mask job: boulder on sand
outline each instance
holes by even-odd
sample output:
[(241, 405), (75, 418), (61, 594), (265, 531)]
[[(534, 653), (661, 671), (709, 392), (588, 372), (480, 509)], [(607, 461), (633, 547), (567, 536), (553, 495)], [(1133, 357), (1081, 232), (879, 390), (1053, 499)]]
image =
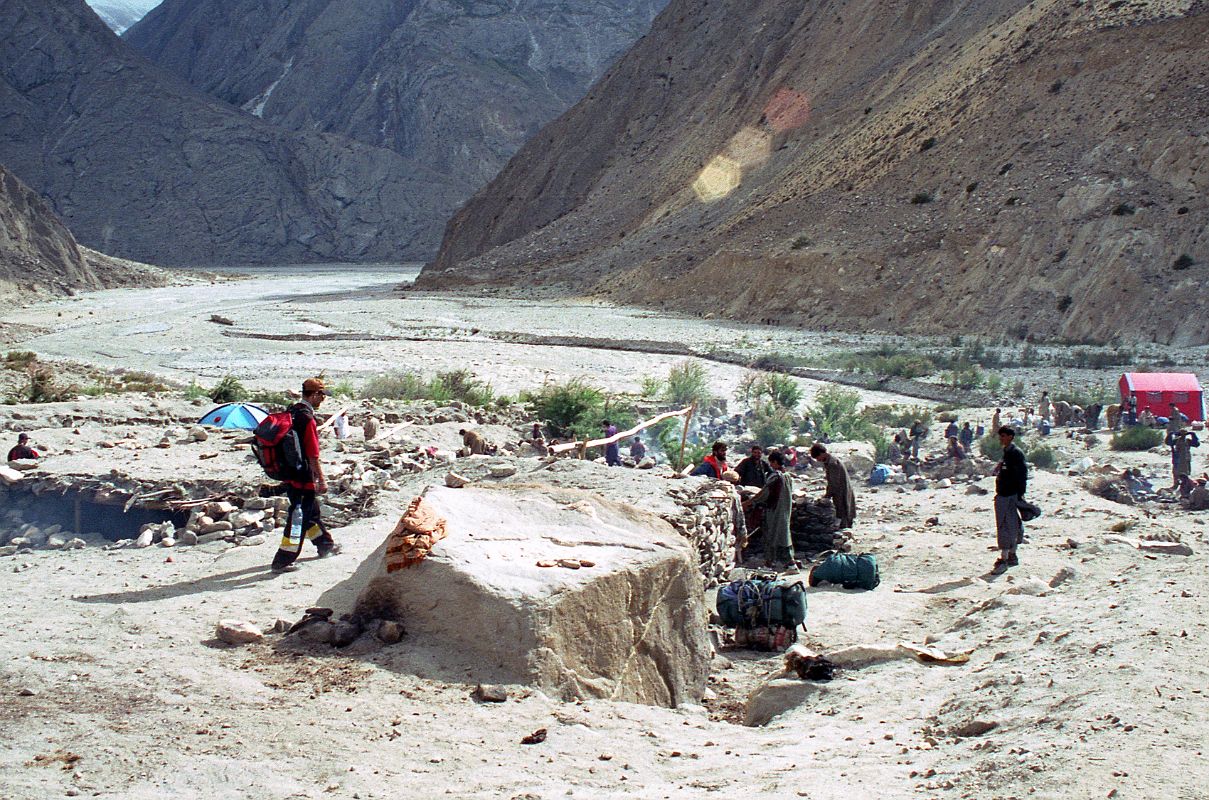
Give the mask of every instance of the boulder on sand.
[(429, 486), (424, 499), (446, 522), (446, 535), (420, 564), (387, 574), (382, 544), (344, 587), (335, 587), (333, 595), (359, 588), (356, 613), (364, 618), (401, 619), (413, 639), (451, 649), (512, 682), (528, 684), (565, 699), (603, 698), (665, 706), (699, 703), (706, 687), (711, 652), (702, 584), (692, 545), (663, 520), (647, 512), (579, 490), (539, 487), (453, 489)]

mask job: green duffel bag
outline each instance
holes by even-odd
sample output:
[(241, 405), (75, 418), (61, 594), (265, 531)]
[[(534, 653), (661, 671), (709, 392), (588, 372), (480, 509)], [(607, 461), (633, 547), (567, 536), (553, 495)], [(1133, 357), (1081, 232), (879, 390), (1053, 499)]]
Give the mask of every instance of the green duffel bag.
[(879, 570), (875, 556), (867, 553), (858, 555), (836, 553), (829, 556), (821, 563), (812, 569), (809, 576), (809, 583), (811, 587), (826, 583), (839, 585), (846, 589), (872, 590), (880, 584)]
[(787, 583), (775, 580), (744, 580), (732, 582), (721, 587), (718, 591), (716, 605), (718, 613), (724, 625), (735, 628), (777, 627), (781, 626), (792, 629), (805, 623), (807, 612), (807, 599), (805, 589), (800, 582)]

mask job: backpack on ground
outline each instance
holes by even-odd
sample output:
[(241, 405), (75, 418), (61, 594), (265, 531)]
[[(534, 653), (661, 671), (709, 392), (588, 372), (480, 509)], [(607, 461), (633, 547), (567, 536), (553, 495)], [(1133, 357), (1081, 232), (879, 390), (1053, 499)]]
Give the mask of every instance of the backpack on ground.
[(872, 590), (880, 584), (880, 574), (875, 556), (869, 553), (857, 555), (842, 553), (835, 553), (830, 555), (821, 563), (812, 569), (809, 576), (809, 586), (817, 586), (824, 582), (841, 586), (846, 589)]
[(285, 411), (268, 415), (254, 430), (252, 448), (258, 462), (271, 479), (282, 481), (305, 481), (310, 479), (310, 468), (303, 453), (299, 429), (309, 416), (305, 413), (306, 409), (299, 409), (295, 405)]
[(724, 625), (728, 627), (750, 629), (761, 627), (795, 629), (799, 626), (804, 626), (807, 614), (807, 600), (805, 588), (800, 581), (790, 584), (774, 580), (743, 580), (732, 582), (721, 587), (718, 592), (716, 605), (718, 613)]
[(1017, 509), (1022, 522), (1028, 522), (1036, 519), (1042, 515), (1042, 509), (1035, 504), (1020, 498), (1017, 503)]
[(892, 472), (891, 466), (883, 464), (878, 464), (873, 467), (870, 474), (869, 482), (871, 486), (883, 485), (887, 482)]

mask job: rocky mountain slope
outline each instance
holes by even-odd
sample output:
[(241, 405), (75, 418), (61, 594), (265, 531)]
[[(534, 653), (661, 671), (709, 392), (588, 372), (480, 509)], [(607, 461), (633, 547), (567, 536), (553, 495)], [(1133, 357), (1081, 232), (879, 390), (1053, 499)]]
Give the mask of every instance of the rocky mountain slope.
[[(443, 190), (435, 174), (405, 163), (396, 153), (326, 134), (290, 134), (202, 94), (155, 67), (122, 42), (79, 0), (8, 0), (0, 10), (0, 161), (53, 202), (56, 211), (82, 243), (114, 255), (167, 265), (332, 260), (395, 260), (412, 245), (418, 226), (412, 205), (416, 186), (429, 186), (436, 195)], [(405, 177), (411, 187), (411, 195), (400, 189)]]
[(159, 0), (88, 0), (88, 4), (115, 33), (120, 34), (134, 24), (158, 4)]
[(0, 165), (0, 297), (12, 296), (31, 289), (47, 287), (61, 291), (79, 288), (101, 288), (101, 282), (86, 262), (73, 236), (41, 198), (4, 167)]
[(1209, 343), (1202, 290), (1209, 272), (1205, 187), (1209, 166), (1209, 14), (1204, 0), (1131, 2), (844, 0), (828, 4), (674, 0), (651, 30), (576, 107), (541, 132), (449, 224), (440, 255), (421, 275), (420, 286), (549, 285), (691, 312), (811, 326), (913, 332), (969, 331), (1001, 336)]
[[(505, 3), (498, 0), (407, 0), (167, 0), (127, 33), (124, 39), (153, 61), (206, 92), (272, 122), (294, 130), (330, 132), (401, 153), (420, 175), (403, 190), (424, 219), (424, 259), (435, 253), (445, 221), (471, 194), (494, 176), (512, 154), (542, 126), (570, 107), (622, 52), (644, 33), (666, 0), (521, 0)], [(434, 171), (443, 178), (439, 191), (428, 185), (425, 176)]]

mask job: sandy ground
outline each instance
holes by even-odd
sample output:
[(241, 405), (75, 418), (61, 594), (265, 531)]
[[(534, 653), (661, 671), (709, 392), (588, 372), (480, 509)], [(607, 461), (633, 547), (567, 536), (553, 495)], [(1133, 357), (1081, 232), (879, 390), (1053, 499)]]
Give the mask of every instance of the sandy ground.
[[(212, 640), (218, 619), (293, 620), (343, 579), (379, 544), (408, 498), (436, 476), (423, 473), (382, 500), (383, 515), (337, 531), (346, 552), (277, 578), (265, 571), (275, 544), (232, 548), (219, 543), (184, 549), (42, 551), (0, 559), (0, 602), (7, 611), (0, 652), (0, 796), (150, 798), (708, 797), (1205, 798), (1208, 717), (1205, 615), (1209, 612), (1207, 514), (1117, 505), (1091, 496), (1075, 477), (1037, 471), (1029, 495), (1047, 513), (1029, 528), (1021, 566), (998, 578), (987, 574), (994, 557), (990, 497), (952, 489), (859, 488), (856, 548), (879, 556), (884, 583), (872, 593), (811, 589), (807, 644), (824, 653), (855, 644), (925, 643), (971, 656), (964, 666), (933, 666), (893, 659), (846, 671), (763, 729), (733, 724), (742, 697), (779, 668), (780, 657), (733, 651), (716, 661), (707, 707), (670, 710), (607, 702), (560, 703), (518, 686), (504, 705), (477, 705), (468, 694), (488, 673), (482, 665), (460, 663), (435, 642), (407, 640), (390, 648), (363, 642), (344, 652), (270, 638), (249, 647), (229, 648)], [(584, 370), (619, 388), (632, 388), (641, 370), (664, 368), (658, 358), (566, 348), (558, 354), (474, 340), (464, 344), (382, 341), (284, 343), (229, 338), (208, 314), (225, 313), (243, 330), (392, 330), (391, 325), (549, 327), (655, 326), (653, 338), (705, 335), (711, 323), (559, 304), (524, 312), (506, 301), (417, 298), (398, 305), (384, 294), (394, 275), (314, 274), (309, 288), (327, 295), (266, 300), (262, 278), (217, 286), (221, 301), (195, 288), (110, 292), (9, 312), (4, 318), (46, 331), (27, 345), (43, 355), (153, 371), (185, 380), (237, 371), (268, 387), (328, 365), (367, 375), (388, 365), (431, 369), (480, 364), (502, 391), (532, 380), (535, 370)], [(1164, 475), (1162, 452), (1111, 456), (1100, 444), (1091, 457)], [(1127, 540), (1177, 537), (1195, 551), (1190, 557), (1145, 552)], [(1055, 436), (1063, 465), (1089, 451)], [(550, 732), (543, 744), (524, 746), (519, 740), (540, 727)], [(1122, 535), (1109, 530), (1122, 520), (1137, 523)], [(733, 376), (710, 367), (720, 385)]]

